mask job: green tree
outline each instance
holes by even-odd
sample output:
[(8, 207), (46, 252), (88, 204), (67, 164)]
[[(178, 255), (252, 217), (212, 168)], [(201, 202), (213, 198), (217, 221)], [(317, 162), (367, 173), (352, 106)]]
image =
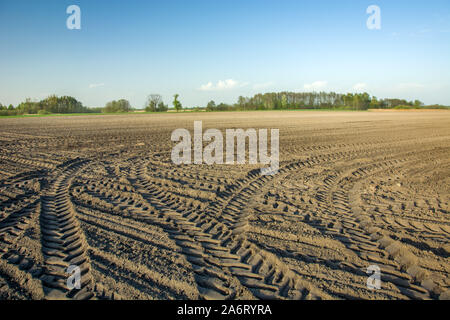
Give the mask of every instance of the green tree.
[(419, 100), (415, 100), (414, 102), (414, 106), (418, 108), (423, 106), (425, 104)]
[(361, 103), (361, 98), (357, 93), (355, 96), (354, 94), (353, 101), (353, 109), (355, 110), (359, 110), (361, 106), (362, 102)]
[(168, 110), (168, 106), (161, 101), (162, 102), (159, 102), (157, 107), (156, 110), (158, 112), (166, 112)]
[(102, 111), (106, 113), (119, 113), (130, 112), (132, 108), (131, 107), (130, 102), (124, 99), (119, 99), (121, 100), (115, 100), (107, 103), (103, 109)]
[(286, 94), (283, 94), (281, 100), (281, 105), (282, 109), (287, 109), (288, 105), (288, 101), (287, 96)]
[(206, 111), (209, 112), (214, 111), (216, 109), (216, 105), (214, 101), (212, 100), (209, 102), (208, 103), (206, 107)]
[(247, 99), (245, 97), (241, 96), (238, 97), (237, 108), (240, 110), (242, 110), (246, 109)]
[(26, 98), (25, 102), (20, 103), (17, 108), (20, 113), (25, 114), (36, 114), (38, 111), (38, 104), (37, 102), (33, 102), (30, 98)]
[(221, 104), (217, 105), (216, 110), (221, 111), (225, 111), (232, 110), (232, 106), (229, 105), (224, 103), (219, 103)]
[(344, 106), (348, 107), (352, 107), (353, 105), (353, 101), (354, 97), (353, 94), (349, 93), (343, 96), (343, 98)]
[(369, 107), (369, 108), (373, 109), (377, 109), (380, 108), (381, 105), (377, 98), (374, 96), (373, 96), (370, 102)]
[(178, 100), (179, 96), (179, 94), (175, 94), (174, 96), (173, 105), (175, 109), (177, 112), (181, 111), (183, 107), (182, 106), (181, 102)]
[(367, 110), (369, 108), (371, 100), (370, 95), (367, 93), (365, 92), (359, 96), (361, 96), (361, 104), (359, 110)]

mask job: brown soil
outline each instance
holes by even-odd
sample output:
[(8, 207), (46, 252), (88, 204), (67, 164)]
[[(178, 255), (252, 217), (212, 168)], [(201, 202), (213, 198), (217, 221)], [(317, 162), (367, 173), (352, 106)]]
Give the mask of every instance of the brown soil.
[[(121, 299), (279, 299), (442, 299), (450, 297), (450, 217), (450, 112), (377, 112), (368, 113), (338, 112), (284, 112), (202, 113), (0, 119), (0, 299)], [(194, 120), (203, 120), (203, 128), (280, 128), (280, 172), (274, 176), (260, 176), (258, 166), (242, 165), (173, 165), (170, 159), (172, 129), (181, 128), (192, 129)], [(69, 290), (66, 285), (66, 268), (70, 265), (80, 266), (82, 273), (82, 290)], [(381, 267), (381, 290), (367, 289), (367, 269), (371, 264)]]

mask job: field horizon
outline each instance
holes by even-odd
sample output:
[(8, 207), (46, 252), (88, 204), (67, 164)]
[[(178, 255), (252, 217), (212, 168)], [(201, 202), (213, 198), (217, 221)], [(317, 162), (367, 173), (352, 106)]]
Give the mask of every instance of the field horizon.
[(32, 118), (55, 117), (85, 116), (116, 116), (139, 115), (143, 115), (147, 114), (158, 115), (193, 113), (241, 113), (250, 112), (248, 113), (257, 112), (443, 112), (450, 111), (450, 109), (428, 109), (424, 108), (418, 109), (378, 109), (356, 110), (328, 109), (297, 109), (275, 110), (239, 110), (213, 111), (197, 110), (193, 109), (184, 109), (178, 112), (174, 110), (171, 110), (165, 113), (157, 112), (148, 112), (144, 110), (136, 110), (132, 112), (91, 113), (61, 113), (39, 114), (29, 114), (5, 116), (0, 115), (0, 119), (23, 118)]

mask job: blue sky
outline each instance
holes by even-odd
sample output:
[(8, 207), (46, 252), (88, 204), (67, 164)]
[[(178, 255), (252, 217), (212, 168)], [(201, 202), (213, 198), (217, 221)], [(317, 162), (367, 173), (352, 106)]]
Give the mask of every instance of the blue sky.
[[(248, 96), (261, 92), (286, 91), (334, 91), (341, 92), (366, 91), (378, 97), (400, 97), (450, 105), (450, 4), (449, 0), (409, 1), (318, 0), (314, 1), (288, 0), (207, 0), (124, 1), (114, 0), (54, 0), (48, 1), (0, 0), (0, 104), (17, 104), (26, 98), (41, 99), (51, 94), (72, 95), (88, 106), (103, 106), (109, 100), (127, 98), (135, 108), (143, 107), (148, 94), (161, 93), (166, 103), (171, 103), (173, 93), (179, 93), (184, 106), (204, 106), (211, 98), (218, 102), (234, 103), (239, 95)], [(68, 30), (66, 8), (74, 3), (81, 8), (81, 30)], [(365, 24), (369, 16), (365, 11), (370, 4), (381, 7), (381, 30), (369, 30)]]

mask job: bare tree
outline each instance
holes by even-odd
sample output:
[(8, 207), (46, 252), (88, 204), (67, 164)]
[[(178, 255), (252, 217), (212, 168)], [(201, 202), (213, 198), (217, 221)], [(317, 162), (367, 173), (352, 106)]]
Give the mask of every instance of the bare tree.
[(150, 94), (148, 97), (146, 105), (146, 111), (155, 112), (157, 111), (158, 107), (162, 101), (162, 96), (159, 94)]

